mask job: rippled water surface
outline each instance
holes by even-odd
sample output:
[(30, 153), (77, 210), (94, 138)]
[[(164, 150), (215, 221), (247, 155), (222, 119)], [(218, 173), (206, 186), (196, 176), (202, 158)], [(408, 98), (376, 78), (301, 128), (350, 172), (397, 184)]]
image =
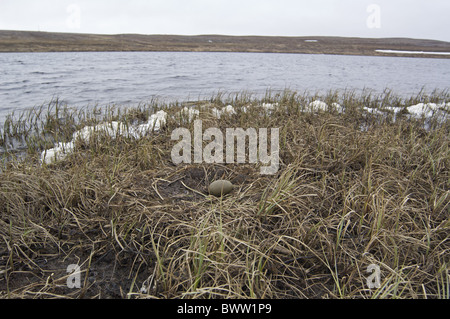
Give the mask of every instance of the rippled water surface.
[(380, 92), (388, 88), (401, 95), (417, 94), (423, 87), (428, 91), (435, 89), (443, 90), (450, 88), (450, 59), (437, 59), (291, 54), (250, 53), (152, 52), (76, 52), (72, 53), (0, 53), (0, 118), (3, 119), (8, 113), (43, 104), (56, 97), (73, 106), (117, 104), (132, 105), (150, 100), (155, 97), (171, 100), (175, 99), (182, 100), (210, 97), (219, 91), (229, 93), (247, 91), (257, 94), (263, 94), (267, 89), (280, 90), (287, 88), (300, 91), (321, 92), (338, 89), (348, 89), (361, 90), (365, 88)]

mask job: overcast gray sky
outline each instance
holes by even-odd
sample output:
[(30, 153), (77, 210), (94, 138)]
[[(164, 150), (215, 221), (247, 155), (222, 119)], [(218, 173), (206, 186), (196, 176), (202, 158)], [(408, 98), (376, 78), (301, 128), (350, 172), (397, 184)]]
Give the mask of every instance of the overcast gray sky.
[(303, 36), (325, 35), (336, 36), (379, 37), (404, 37), (436, 39), (450, 41), (450, 0), (256, 0), (77, 0), (0, 0), (0, 29), (112, 34), (123, 33), (164, 34), (191, 34), (268, 35)]

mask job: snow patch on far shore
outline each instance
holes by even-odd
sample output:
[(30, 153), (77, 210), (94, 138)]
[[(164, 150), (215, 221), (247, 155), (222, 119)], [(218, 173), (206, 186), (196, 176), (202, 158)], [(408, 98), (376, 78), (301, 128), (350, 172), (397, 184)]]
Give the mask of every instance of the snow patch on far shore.
[(450, 55), (450, 52), (436, 52), (418, 51), (409, 51), (395, 50), (391, 50), (377, 49), (376, 52), (383, 53), (403, 54), (414, 54), (425, 55), (423, 54), (430, 55)]

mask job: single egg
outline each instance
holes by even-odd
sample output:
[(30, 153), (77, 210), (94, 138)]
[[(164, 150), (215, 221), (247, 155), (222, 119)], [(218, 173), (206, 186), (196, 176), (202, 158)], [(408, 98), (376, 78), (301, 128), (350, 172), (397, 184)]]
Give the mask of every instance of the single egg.
[(231, 192), (233, 188), (233, 184), (230, 181), (226, 180), (217, 180), (210, 184), (209, 189), (209, 194), (219, 197), (227, 194)]

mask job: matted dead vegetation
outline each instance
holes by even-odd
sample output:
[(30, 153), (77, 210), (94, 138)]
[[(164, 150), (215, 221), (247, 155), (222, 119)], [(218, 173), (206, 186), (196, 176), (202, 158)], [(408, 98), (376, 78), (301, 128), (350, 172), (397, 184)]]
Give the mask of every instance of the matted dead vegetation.
[[(280, 169), (276, 175), (260, 175), (257, 164), (186, 164), (175, 166), (169, 154), (175, 142), (170, 139), (171, 132), (181, 124), (192, 128), (192, 122), (175, 115), (184, 103), (150, 103), (123, 111), (113, 108), (100, 115), (101, 121), (119, 120), (128, 123), (143, 121), (156, 110), (164, 109), (170, 116), (164, 129), (140, 139), (99, 135), (88, 144), (78, 143), (73, 153), (63, 160), (50, 165), (40, 164), (40, 152), (57, 141), (67, 142), (75, 130), (100, 121), (95, 110), (73, 110), (55, 103), (14, 119), (9, 118), (3, 130), (2, 142), (5, 148), (15, 140), (25, 141), (26, 147), (19, 153), (6, 149), (0, 179), (0, 297), (5, 298), (449, 298), (450, 283), (449, 268), (450, 189), (449, 162), (449, 122), (408, 116), (407, 112), (399, 112), (394, 121), (389, 109), (382, 114), (367, 112), (364, 106), (384, 110), (386, 106), (406, 107), (415, 103), (449, 101), (449, 94), (442, 93), (402, 99), (387, 93), (382, 96), (358, 95), (353, 92), (333, 92), (321, 97), (287, 91), (280, 94), (268, 94), (263, 98), (253, 98), (250, 94), (222, 95), (190, 105), (202, 105), (200, 116), (204, 127), (280, 128)], [(236, 186), (232, 193), (222, 198), (210, 197), (206, 191), (208, 183), (219, 178), (229, 179)], [(72, 290), (67, 287), (67, 266), (76, 263), (81, 269), (81, 288)], [(380, 288), (369, 289), (366, 282), (370, 263), (379, 265), (381, 273)], [(309, 102), (320, 99), (328, 104), (339, 103), (345, 111), (339, 112), (331, 108), (316, 112), (307, 112)], [(217, 119), (207, 109), (232, 104), (236, 112)], [(262, 103), (271, 103), (273, 110), (261, 108)]]

